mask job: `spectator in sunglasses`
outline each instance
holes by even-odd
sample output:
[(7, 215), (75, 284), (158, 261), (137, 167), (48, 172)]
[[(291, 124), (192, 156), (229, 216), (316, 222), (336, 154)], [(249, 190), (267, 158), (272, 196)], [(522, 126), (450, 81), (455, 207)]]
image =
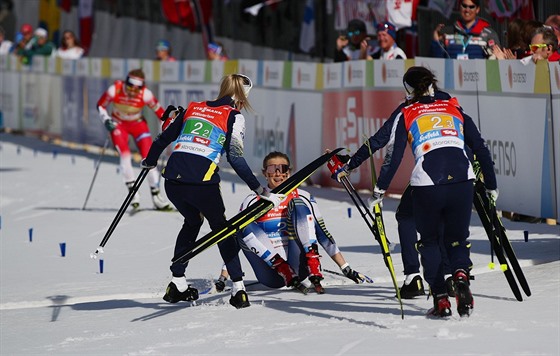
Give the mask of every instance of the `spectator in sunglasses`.
[(535, 63), (539, 60), (545, 59), (551, 62), (558, 62), (560, 59), (560, 53), (558, 53), (558, 41), (553, 29), (547, 26), (544, 26), (537, 29), (533, 34), (531, 42), (529, 48), (532, 54), (532, 58)]
[[(259, 282), (264, 285), (271, 288), (291, 287), (301, 291), (306, 291), (302, 286), (302, 282), (306, 277), (318, 293), (322, 293), (323, 289), (321, 285), (322, 276), (318, 248), (319, 243), (327, 253), (340, 268), (344, 275), (356, 283), (362, 283), (369, 279), (349, 266), (326, 227), (315, 198), (308, 192), (298, 188), (288, 195), (286, 199), (277, 207), (246, 227), (238, 236), (239, 243), (252, 267)], [(273, 189), (280, 185), (291, 175), (291, 165), (289, 157), (281, 152), (273, 151), (264, 158), (262, 172), (267, 181), (269, 189)], [(228, 276), (227, 269), (224, 267), (216, 284), (217, 291), (223, 291)], [(256, 194), (250, 194), (242, 204), (241, 209), (245, 209), (259, 199)]]
[(455, 22), (453, 26), (446, 26), (440, 23), (435, 29), (431, 46), (431, 52), (433, 57), (460, 59), (495, 59), (493, 52), (493, 46), (500, 45), (498, 34), (492, 29), (487, 21), (478, 17), (480, 10), (480, 0), (459, 0), (459, 4), (460, 18)]
[(373, 53), (372, 47), (368, 45), (368, 37), (366, 25), (362, 20), (354, 19), (348, 23), (346, 34), (339, 36), (336, 41), (336, 48), (334, 58), (334, 62), (342, 62), (352, 60), (368, 59), (366, 58)]
[(401, 59), (407, 59), (407, 57), (403, 50), (397, 46), (396, 39), (397, 41), (397, 29), (393, 24), (389, 22), (381, 23), (377, 26), (377, 38), (379, 46), (379, 50), (375, 52), (372, 56), (373, 59), (382, 59), (386, 60)]
[[(153, 140), (147, 122), (142, 112), (145, 105), (153, 110), (158, 118), (162, 117), (164, 110), (152, 92), (145, 85), (145, 75), (142, 69), (133, 69), (128, 74), (126, 80), (117, 80), (106, 90), (97, 102), (97, 107), (100, 117), (112, 140), (120, 156), (120, 167), (124, 181), (128, 189), (132, 189), (136, 177), (133, 171), (132, 160), (132, 155), (129, 145), (129, 136), (132, 136), (140, 154), (143, 158), (147, 155)], [(150, 172), (147, 177), (151, 191), (152, 198), (155, 209), (160, 210), (171, 210), (171, 205), (160, 191), (159, 186), (159, 173), (155, 170)], [(132, 198), (131, 204), (132, 208), (138, 208), (140, 203), (140, 196), (138, 192)], [(108, 111), (111, 103), (112, 110)]]

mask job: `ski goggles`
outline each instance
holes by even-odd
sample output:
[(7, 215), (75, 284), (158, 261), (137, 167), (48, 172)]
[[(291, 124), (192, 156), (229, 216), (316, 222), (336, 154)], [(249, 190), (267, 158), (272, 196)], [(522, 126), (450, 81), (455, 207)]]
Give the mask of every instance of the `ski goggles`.
[(265, 167), (265, 172), (268, 174), (275, 174), (277, 170), (278, 171), (282, 174), (285, 174), (289, 172), (290, 168), (290, 166), (286, 164), (270, 164)]
[(140, 78), (130, 76), (126, 78), (125, 84), (127, 87), (127, 89), (131, 89), (138, 90), (142, 89), (144, 85), (144, 81)]
[(545, 44), (533, 44), (529, 45), (530, 52), (535, 52), (539, 49), (541, 48), (545, 48), (549, 45)]

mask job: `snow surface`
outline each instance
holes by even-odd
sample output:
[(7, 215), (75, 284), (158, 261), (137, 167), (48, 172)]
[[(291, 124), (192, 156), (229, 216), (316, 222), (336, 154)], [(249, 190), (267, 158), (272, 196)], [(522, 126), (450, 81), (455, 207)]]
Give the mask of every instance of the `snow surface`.
[[(560, 239), (558, 226), (503, 221), (531, 287), (532, 295), (521, 302), (516, 301), (500, 269), (490, 270), (489, 243), (476, 214), (472, 217), (471, 236), (475, 280), (472, 285), (475, 301), (474, 314), (469, 318), (452, 317), (448, 320), (429, 319), (424, 316), (433, 301), (422, 298), (403, 301), (405, 317), (402, 321), (388, 271), (383, 263), (379, 247), (355, 209), (348, 215), (351, 202), (343, 190), (305, 187), (317, 197), (328, 227), (353, 268), (372, 277), (376, 283), (357, 285), (345, 278), (325, 272), (326, 295), (300, 294), (292, 291), (268, 289), (259, 284), (248, 287), (251, 307), (238, 310), (229, 305), (229, 293), (205, 293), (197, 302), (165, 303), (161, 298), (170, 279), (169, 264), (176, 235), (182, 223), (180, 213), (145, 210), (133, 216), (125, 215), (109, 240), (102, 255), (104, 270), (100, 273), (99, 260), (90, 260), (127, 194), (114, 157), (106, 157), (100, 167), (86, 210), (82, 210), (98, 154), (64, 148), (26, 137), (0, 134), (0, 224), (1, 259), (0, 264), (0, 355), (54, 354), (59, 355), (109, 354), (124, 355), (250, 355), (277, 354), (304, 355), (389, 355), (560, 355), (559, 332), (560, 310)], [(217, 277), (222, 264), (215, 245), (192, 260), (187, 271), (188, 280), (202, 291)], [(233, 216), (248, 190), (224, 164), (222, 189), (228, 216)], [(398, 199), (385, 198), (384, 215), (388, 237), (394, 244), (393, 258), (400, 285), (403, 279), (394, 212)], [(146, 182), (141, 188), (143, 207), (152, 208)], [(247, 285), (255, 280), (252, 270), (242, 255)], [(323, 268), (339, 271), (333, 261), (323, 256)], [(59, 245), (66, 242), (66, 256), (62, 258)], [(524, 229), (529, 232), (529, 242), (524, 242)], [(202, 233), (210, 231), (205, 223)]]

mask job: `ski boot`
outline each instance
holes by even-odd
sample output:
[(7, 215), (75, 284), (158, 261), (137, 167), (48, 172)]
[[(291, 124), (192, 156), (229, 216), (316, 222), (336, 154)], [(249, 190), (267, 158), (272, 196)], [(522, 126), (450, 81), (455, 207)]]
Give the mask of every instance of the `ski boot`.
[[(170, 303), (176, 303), (180, 301), (193, 301), (199, 298), (198, 290), (190, 285), (187, 285), (185, 277), (174, 277), (167, 287), (166, 292), (163, 298), (166, 301)], [(178, 288), (185, 289), (182, 293)]]
[(447, 276), (445, 281), (446, 283), (447, 293), (449, 297), (455, 297), (454, 284), (453, 278), (450, 274), (449, 276)]
[(233, 306), (238, 309), (245, 308), (250, 306), (250, 302), (249, 302), (247, 293), (243, 290), (239, 290), (236, 294), (231, 296), (229, 303)]
[(455, 296), (457, 303), (457, 311), (461, 317), (466, 316), (468, 317), (472, 313), (474, 302), (470, 289), (469, 273), (464, 270), (460, 269), (455, 271), (453, 277)]
[[(138, 192), (139, 191), (137, 191), (132, 198), (130, 205), (132, 206), (133, 210), (137, 210), (139, 209), (140, 201), (140, 196)], [(127, 182), (126, 185), (129, 190), (129, 192), (131, 191), (133, 187), (135, 182), (131, 181), (132, 182)]]
[(276, 254), (270, 261), (272, 263), (271, 267), (283, 278), (286, 286), (307, 295), (307, 288), (302, 284), (294, 270), (292, 268), (280, 255)]
[(407, 275), (402, 287), (399, 289), (400, 293), (400, 297), (403, 299), (412, 299), (416, 297), (416, 296), (420, 296), (425, 295), (425, 292), (423, 284), (422, 277), (418, 274), (410, 274), (412, 275)]
[(225, 282), (227, 281), (227, 277), (220, 275), (220, 276), (216, 282), (215, 283), (215, 287), (217, 292), (223, 292), (225, 288)]
[(309, 275), (308, 279), (312, 284), (315, 291), (320, 295), (326, 292), (321, 284), (321, 280), (324, 280), (320, 270), (321, 269), (320, 260), (320, 256), (318, 252), (318, 248), (317, 244), (312, 244), (306, 254), (307, 265), (308, 267)]
[(161, 194), (160, 189), (156, 187), (152, 187), (151, 190), (152, 199), (154, 206), (156, 210), (167, 211), (169, 211), (173, 209), (173, 208), (170, 202)]
[(451, 304), (449, 300), (448, 295), (444, 293), (444, 294), (433, 295), (434, 303), (434, 307), (429, 310), (427, 314), (428, 316), (442, 318), (449, 317), (452, 315), (451, 308)]
[(233, 306), (238, 309), (245, 308), (250, 306), (250, 304), (247, 293), (246, 293), (244, 284), (243, 280), (233, 282), (231, 297), (229, 303)]

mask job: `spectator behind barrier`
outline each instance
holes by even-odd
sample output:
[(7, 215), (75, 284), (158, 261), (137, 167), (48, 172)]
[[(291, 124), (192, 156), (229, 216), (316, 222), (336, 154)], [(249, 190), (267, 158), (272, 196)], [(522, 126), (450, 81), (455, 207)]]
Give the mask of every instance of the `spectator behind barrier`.
[(209, 60), (220, 60), (225, 61), (229, 59), (229, 58), (222, 43), (220, 42), (210, 42), (207, 47), (207, 56)]
[(162, 39), (163, 40), (159, 40), (156, 46), (156, 60), (165, 61), (176, 61), (176, 57), (175, 59), (171, 54), (171, 46), (169, 41)]
[(0, 55), (5, 55), (9, 54), (13, 44), (11, 41), (5, 39), (5, 32), (4, 28), (0, 26)]
[(443, 24), (439, 24), (434, 31), (431, 47), (431, 52), (433, 57), (449, 58), (456, 59), (494, 59), (492, 46), (500, 44), (497, 33), (492, 29), (487, 21), (481, 18), (477, 17), (480, 11), (480, 0), (459, 0), (460, 19), (457, 20), (453, 26), (446, 26)]
[(357, 19), (353, 19), (348, 23), (346, 35), (340, 35), (336, 41), (336, 48), (334, 58), (334, 62), (341, 62), (351, 60), (367, 59), (372, 53), (368, 53), (368, 48), (372, 49), (368, 44), (367, 40), (368, 36), (365, 23), (361, 20)]
[(397, 28), (393, 24), (388, 22), (378, 24), (377, 29), (377, 37), (379, 46), (379, 50), (372, 54), (371, 58), (376, 59), (392, 60), (395, 59), (407, 59), (407, 57), (403, 50), (397, 46), (396, 39), (397, 41)]
[(539, 60), (544, 59), (548, 60), (550, 62), (558, 62), (560, 59), (560, 53), (558, 53), (558, 41), (553, 29), (547, 26), (544, 26), (537, 29), (534, 33), (529, 47), (532, 53), (532, 58), (535, 63)]
[(49, 56), (53, 54), (56, 49), (54, 44), (48, 40), (48, 31), (40, 27), (35, 30), (33, 39), (32, 44), (30, 49), (24, 49), (21, 53), (21, 60), (23, 64), (30, 64), (34, 55)]
[(525, 39), (524, 30), (527, 25), (525, 20), (521, 19), (514, 19), (508, 23), (506, 38), (507, 47), (501, 48), (498, 44), (493, 47), (494, 54), (497, 59), (521, 59), (531, 55), (531, 53), (528, 46), (530, 42), (526, 42)]
[(65, 59), (77, 59), (81, 58), (84, 54), (84, 49), (80, 46), (80, 42), (72, 31), (66, 29), (63, 33), (61, 41), (61, 45), (55, 53), (58, 57)]
[(557, 15), (552, 15), (547, 18), (544, 24), (551, 27), (553, 30), (557, 38), (559, 44), (560, 46), (560, 14), (555, 14)]
[(26, 23), (21, 26), (20, 31), (16, 35), (14, 42), (14, 45), (10, 51), (14, 53), (20, 57), (23, 50), (30, 49), (33, 42), (33, 27), (29, 24)]

